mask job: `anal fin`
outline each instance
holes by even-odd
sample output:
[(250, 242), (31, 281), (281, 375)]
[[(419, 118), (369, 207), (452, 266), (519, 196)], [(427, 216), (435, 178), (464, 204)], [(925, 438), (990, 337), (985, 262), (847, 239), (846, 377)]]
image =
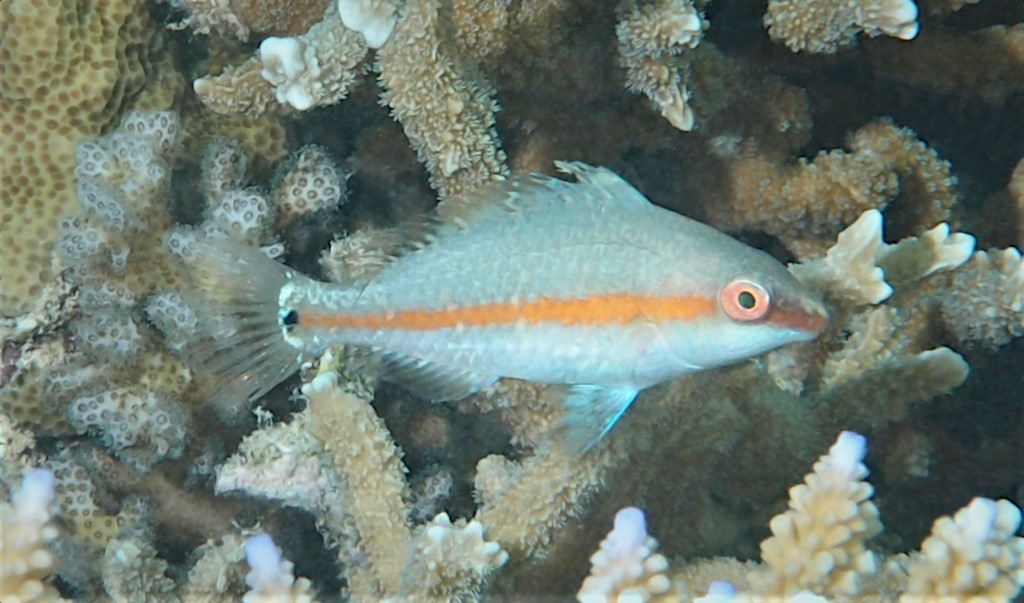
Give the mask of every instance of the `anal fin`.
[(591, 448), (610, 431), (635, 399), (639, 391), (633, 388), (620, 388), (578, 384), (570, 386), (559, 392), (560, 402), (566, 409), (566, 414), (555, 435), (560, 440), (559, 444), (572, 453), (583, 454)]
[(456, 367), (431, 362), (415, 357), (387, 352), (380, 354), (389, 368), (384, 378), (401, 386), (420, 397), (432, 401), (449, 401), (458, 400), (486, 388), (496, 381), (497, 377), (482, 375)]

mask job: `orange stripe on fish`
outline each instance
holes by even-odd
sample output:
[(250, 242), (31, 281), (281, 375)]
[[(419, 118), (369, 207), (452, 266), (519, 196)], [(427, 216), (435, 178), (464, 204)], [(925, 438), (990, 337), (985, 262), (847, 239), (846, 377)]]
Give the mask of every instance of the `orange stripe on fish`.
[(657, 323), (672, 321), (687, 321), (712, 314), (717, 307), (714, 299), (697, 296), (649, 297), (626, 294), (605, 294), (576, 299), (559, 299), (543, 298), (533, 301), (481, 304), (437, 310), (406, 310), (385, 314), (369, 314), (363, 315), (300, 313), (298, 324), (303, 327), (329, 329), (399, 329), (411, 331), (426, 331), (464, 326), (482, 327), (511, 324), (521, 321), (533, 325), (544, 323), (584, 326), (622, 325), (641, 319)]

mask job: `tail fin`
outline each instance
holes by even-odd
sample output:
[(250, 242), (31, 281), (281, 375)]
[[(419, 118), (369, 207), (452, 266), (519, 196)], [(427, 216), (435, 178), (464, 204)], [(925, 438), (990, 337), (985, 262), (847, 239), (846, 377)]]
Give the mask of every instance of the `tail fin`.
[(189, 361), (199, 377), (200, 384), (218, 412), (226, 418), (239, 413), (246, 403), (259, 398), (297, 371), (302, 361), (302, 349), (288, 340), (282, 319), (279, 297), (283, 286), (299, 278), (304, 278), (258, 251), (219, 241), (202, 241), (197, 243), (196, 254), (190, 265), (197, 291), (201, 298), (199, 342), (188, 350)]

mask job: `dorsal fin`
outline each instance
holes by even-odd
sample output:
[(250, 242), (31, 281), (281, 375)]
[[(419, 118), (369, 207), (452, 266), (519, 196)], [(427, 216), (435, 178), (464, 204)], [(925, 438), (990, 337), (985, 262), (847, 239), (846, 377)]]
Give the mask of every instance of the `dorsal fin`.
[(552, 203), (583, 204), (603, 204), (615, 207), (630, 206), (646, 206), (651, 203), (638, 191), (609, 169), (578, 162), (555, 161), (558, 172), (576, 177), (574, 182), (542, 174), (532, 173), (516, 176), (486, 184), (464, 195), (447, 199), (439, 203), (434, 213), (423, 219), (409, 221), (391, 230), (395, 236), (382, 239), (387, 246), (385, 251), (391, 262), (429, 246), (448, 233), (470, 229), (473, 224), (494, 216), (498, 212), (510, 214), (548, 209)]
[(575, 176), (575, 182), (536, 173), (531, 173), (484, 185), (465, 195), (444, 200), (437, 206), (437, 221), (439, 226), (452, 226), (463, 230), (479, 218), (480, 213), (489, 211), (502, 210), (512, 213), (526, 211), (558, 201), (566, 203), (605, 203), (610, 204), (629, 203), (650, 204), (647, 199), (619, 176), (607, 168), (593, 166), (580, 162), (555, 161), (555, 166), (560, 173)]

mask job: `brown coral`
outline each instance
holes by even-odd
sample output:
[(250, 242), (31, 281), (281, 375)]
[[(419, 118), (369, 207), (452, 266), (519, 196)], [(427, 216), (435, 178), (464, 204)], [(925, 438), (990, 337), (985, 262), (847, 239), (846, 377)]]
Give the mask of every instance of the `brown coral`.
[[(91, 0), (10, 0), (0, 4), (0, 145), (0, 189), (5, 193), (0, 205), (0, 240), (5, 260), (0, 267), (0, 315), (22, 313), (51, 277), (50, 252), (58, 234), (58, 218), (76, 209), (74, 170), (76, 145), (114, 125), (129, 106), (136, 104), (146, 87), (166, 83), (149, 75), (159, 71), (174, 79), (174, 71), (168, 64), (154, 65), (163, 59), (160, 32), (152, 26), (144, 0), (95, 1)], [(160, 93), (157, 103), (168, 102), (168, 94)]]
[(729, 160), (729, 172), (734, 194), (731, 203), (718, 203), (709, 208), (712, 223), (728, 230), (758, 230), (780, 238), (801, 258), (822, 251), (822, 242), (827, 241), (869, 209), (882, 209), (900, 194), (907, 198), (909, 211), (901, 213), (896, 232), (915, 232), (948, 219), (957, 198), (950, 165), (906, 128), (900, 128), (887, 119), (865, 125), (851, 137), (849, 152), (836, 150), (820, 153), (812, 159), (801, 158), (796, 165), (782, 166), (757, 154), (738, 156)]
[(320, 19), (331, 0), (248, 0), (240, 1), (218, 0), (167, 0), (171, 6), (186, 13), (186, 17), (173, 28), (189, 27), (198, 33), (209, 33), (214, 30), (222, 35), (229, 34), (246, 41), (252, 33), (271, 35), (295, 35), (305, 31)]

